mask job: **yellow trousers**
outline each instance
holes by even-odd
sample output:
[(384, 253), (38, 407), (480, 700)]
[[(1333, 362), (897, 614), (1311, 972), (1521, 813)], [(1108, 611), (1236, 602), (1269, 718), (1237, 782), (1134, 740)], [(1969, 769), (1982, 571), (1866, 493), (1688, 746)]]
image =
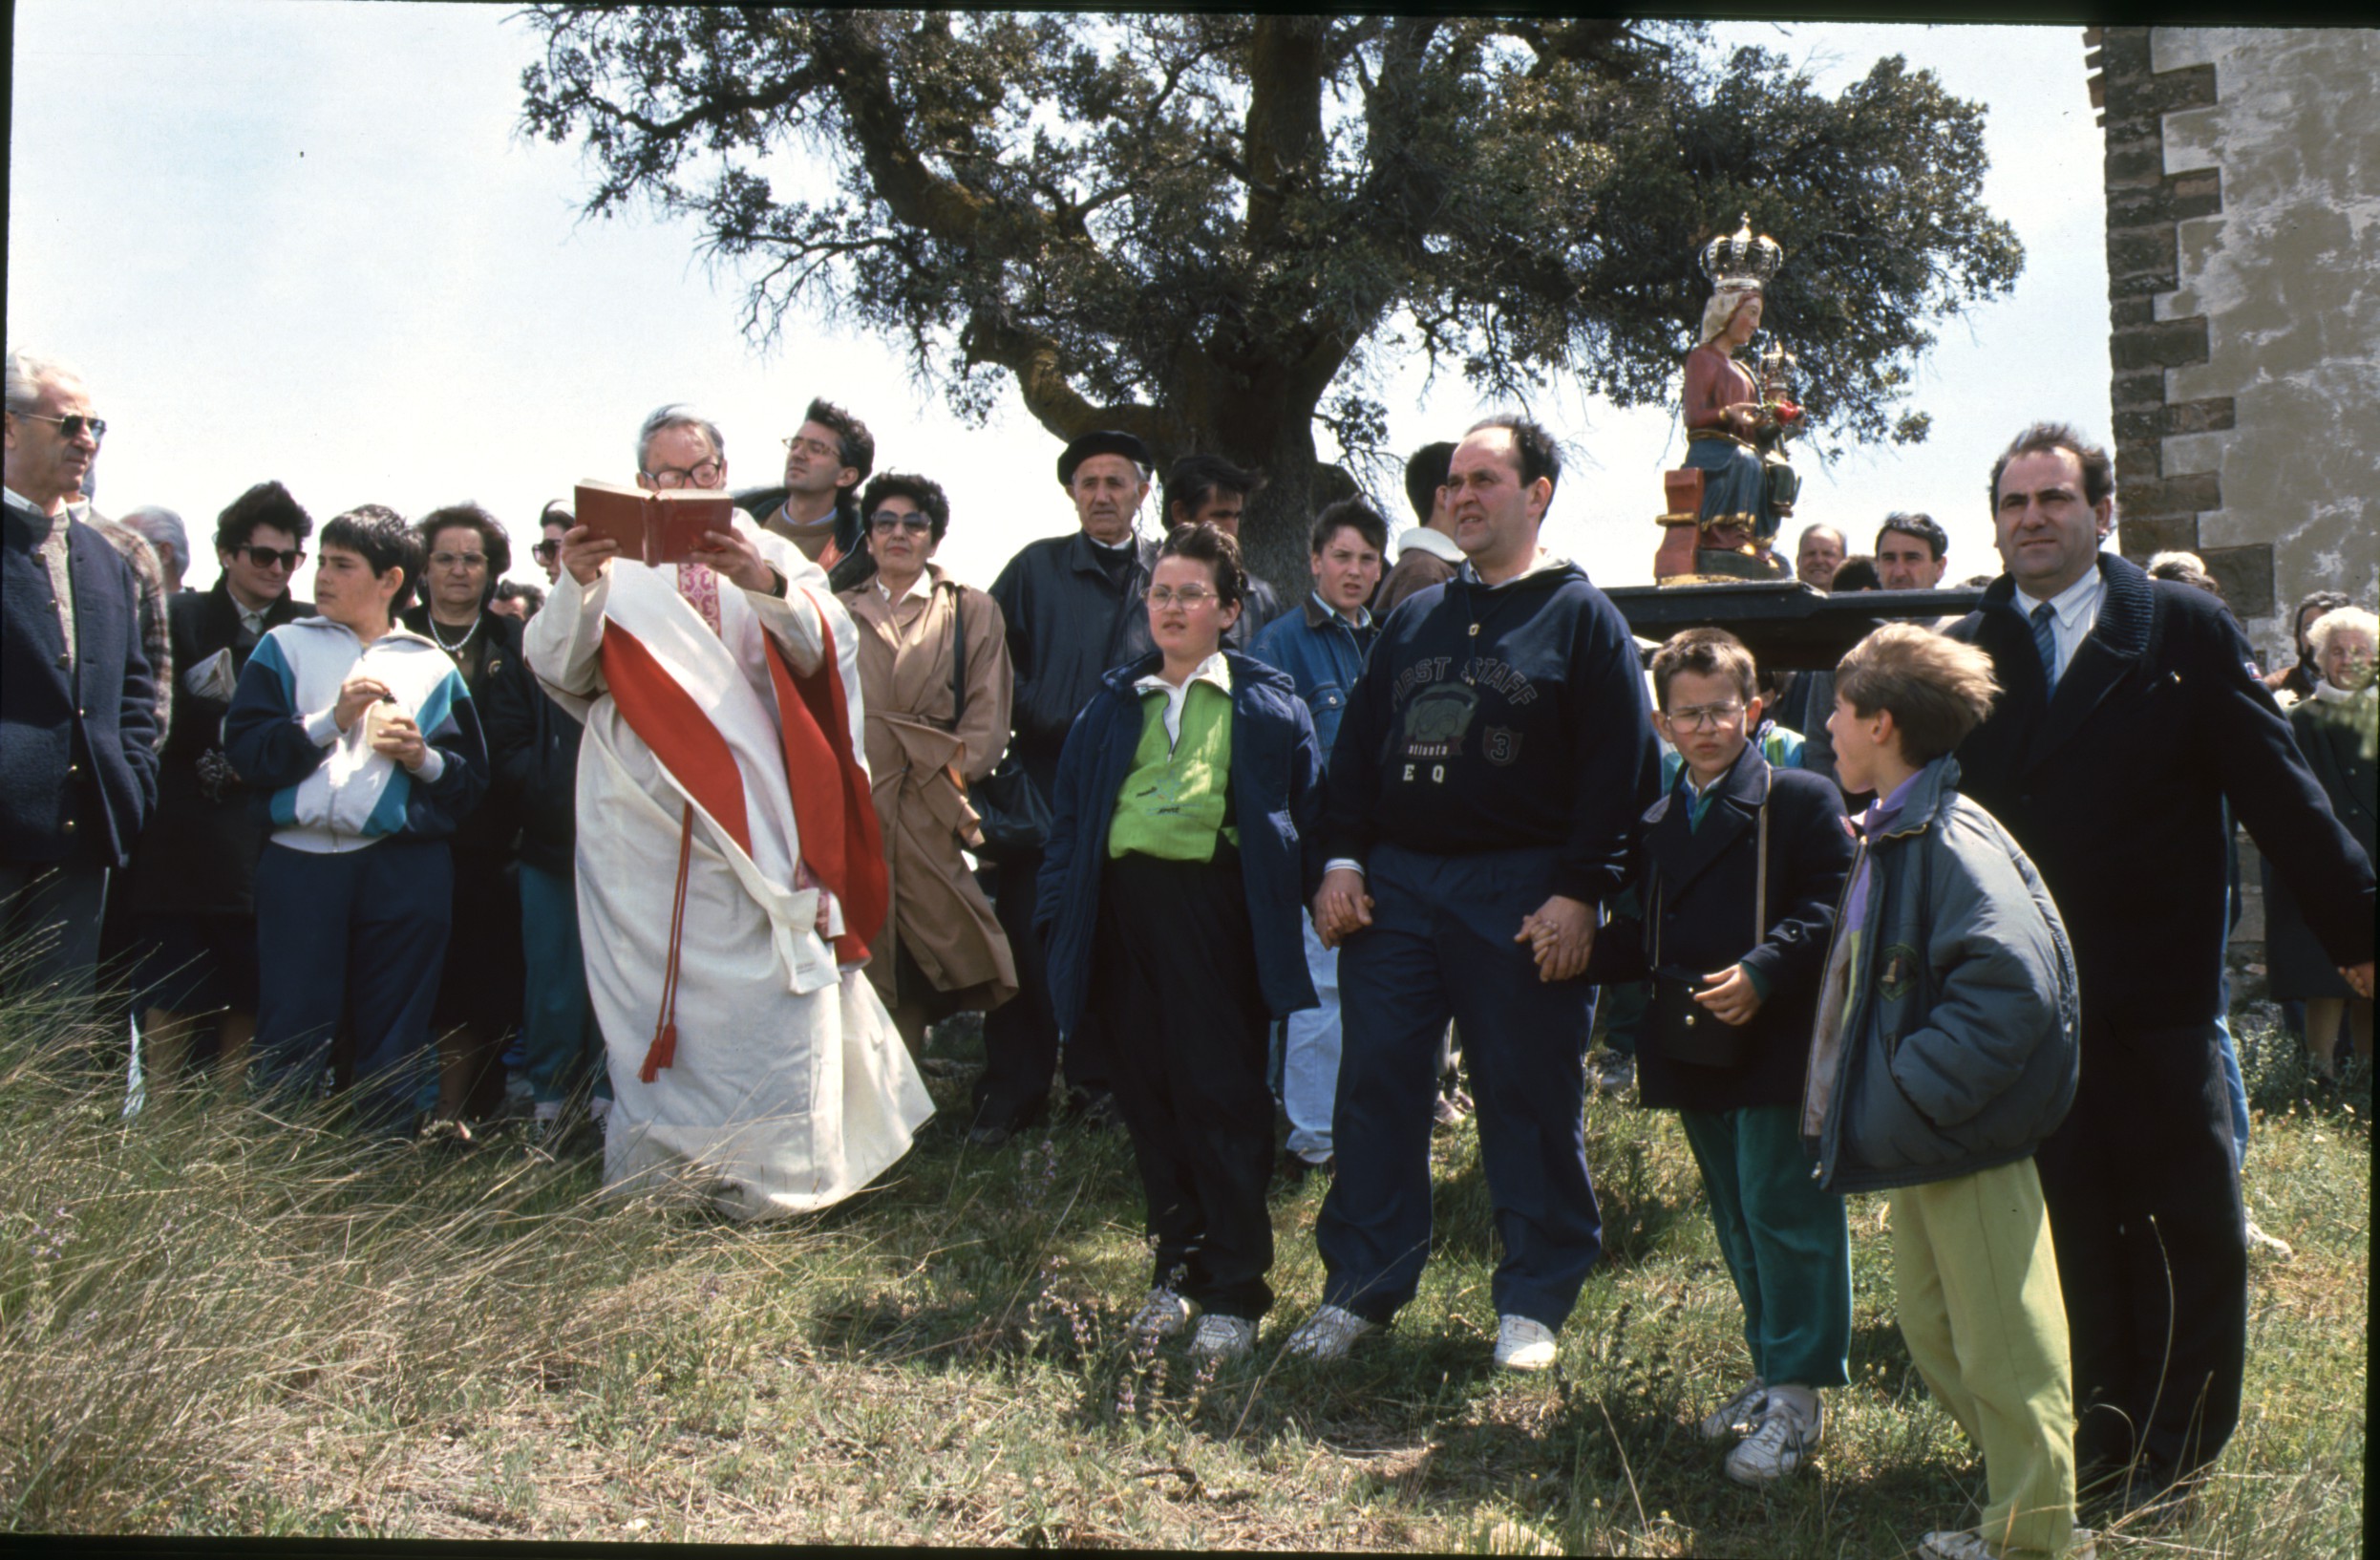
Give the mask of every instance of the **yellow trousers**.
[(2065, 1555), (2071, 1543), (2075, 1491), (2072, 1383), (2067, 1325), (2048, 1217), (2035, 1165), (2029, 1160), (1942, 1182), (1896, 1189), (1890, 1195), (1899, 1317), (1904, 1339), (1924, 1381), (1984, 1454), (1988, 1502), (1975, 1529), (2005, 1560)]

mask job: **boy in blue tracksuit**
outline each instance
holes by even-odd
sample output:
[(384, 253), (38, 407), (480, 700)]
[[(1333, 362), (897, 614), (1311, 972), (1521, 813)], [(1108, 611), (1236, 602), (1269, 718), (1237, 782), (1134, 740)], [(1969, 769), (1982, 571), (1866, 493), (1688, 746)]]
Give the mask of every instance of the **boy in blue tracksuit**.
[(1994, 817), (1960, 793), (1953, 750), (1985, 717), (1998, 691), (1985, 652), (1907, 623), (1875, 631), (1838, 663), (1830, 728), (1842, 787), (1872, 792), (1820, 989), (1800, 1122), (1819, 1184), (1838, 1191), (1888, 1190), (1900, 1327), (1922, 1377), (1984, 1454), (1987, 1500), (1974, 1526), (1925, 1533), (1917, 1551), (1927, 1560), (2071, 1560), (2096, 1552), (2089, 1531), (2073, 1527), (2075, 1473), (2070, 1346), (2058, 1266), (2033, 1153), (2064, 1118), (2076, 1091), (2079, 1010), (2075, 963), (2057, 909), (2033, 865)]
[(355, 1046), (358, 1120), (374, 1131), (409, 1131), (415, 1065), (432, 1042), (430, 1024), (451, 918), (452, 866), (446, 841), (485, 787), (489, 764), (478, 716), (455, 665), (431, 640), (395, 625), (393, 614), (410, 600), (423, 562), (419, 544), (399, 515), (369, 504), (333, 519), (321, 533), (315, 592), (318, 614), (270, 630), (248, 659), (224, 721), (224, 754), (242, 778), (261, 794), (272, 832), (256, 867), (260, 997), (253, 1068), (259, 1087), (302, 1093), (314, 1084), (341, 1019), (351, 1023)]
[[(1301, 610), (1289, 612), (1264, 628), (1250, 646), (1250, 656), (1288, 673), (1313, 722), (1316, 739), (1327, 762), (1339, 724), (1378, 629), (1367, 605), (1380, 579), (1387, 534), (1385, 520), (1359, 500), (1342, 500), (1324, 508), (1309, 533), (1309, 568), (1314, 586)], [(1338, 950), (1324, 947), (1308, 919), (1299, 918), (1307, 967), (1320, 1006), (1291, 1014), (1284, 1022), (1281, 1095), (1290, 1126), (1282, 1169), (1294, 1181), (1332, 1163), (1331, 1119), (1342, 1042), (1338, 990)]]

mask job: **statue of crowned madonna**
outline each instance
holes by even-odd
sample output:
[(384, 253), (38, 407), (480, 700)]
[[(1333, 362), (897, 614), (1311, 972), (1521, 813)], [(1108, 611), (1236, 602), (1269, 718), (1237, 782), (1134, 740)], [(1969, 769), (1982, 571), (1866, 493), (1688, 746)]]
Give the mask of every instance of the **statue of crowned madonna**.
[(1784, 446), (1805, 430), (1803, 412), (1792, 402), (1786, 379), (1794, 359), (1774, 344), (1757, 360), (1757, 372), (1738, 359), (1761, 327), (1765, 290), (1782, 264), (1782, 249), (1770, 236), (1753, 236), (1746, 215), (1736, 234), (1715, 238), (1700, 252), (1700, 267), (1714, 289), (1704, 311), (1695, 345), (1685, 360), (1682, 417), (1689, 443), (1684, 468), (1666, 474), (1670, 511), (1660, 518), (1669, 530), (1654, 565), (1657, 581), (1695, 575), (1746, 579), (1778, 578), (1786, 571), (1773, 548), (1784, 520), (1791, 516), (1798, 483)]

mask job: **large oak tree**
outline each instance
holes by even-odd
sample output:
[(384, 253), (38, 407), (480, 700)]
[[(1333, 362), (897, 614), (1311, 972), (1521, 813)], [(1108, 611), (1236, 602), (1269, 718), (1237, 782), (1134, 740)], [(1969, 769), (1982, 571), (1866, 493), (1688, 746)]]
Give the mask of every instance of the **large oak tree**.
[(1719, 52), (1698, 25), (1471, 17), (1015, 14), (547, 5), (529, 11), (545, 56), (523, 74), (525, 131), (589, 152), (594, 215), (642, 201), (698, 221), (709, 251), (747, 268), (750, 329), (765, 339), (791, 307), (818, 308), (895, 338), (962, 415), (981, 418), (1007, 383), (1053, 436), (1127, 427), (1169, 458), (1202, 448), (1266, 470), (1272, 481), (1248, 523), (1257, 561), (1286, 573), (1311, 505), (1349, 481), (1318, 459), (1318, 426), (1359, 455), (1378, 447), (1382, 367), (1416, 351), (1502, 400), (1562, 375), (1624, 406), (1668, 395), (1707, 292), (1691, 254), (1746, 212), (1789, 251), (1765, 324), (1798, 354), (1800, 397), (1827, 438), (1922, 438), (1926, 417), (1906, 404), (1911, 369), (1939, 319), (2009, 289), (2023, 261), (2012, 232), (1982, 207), (1982, 111), (1893, 56), (1834, 98), (1764, 50)]

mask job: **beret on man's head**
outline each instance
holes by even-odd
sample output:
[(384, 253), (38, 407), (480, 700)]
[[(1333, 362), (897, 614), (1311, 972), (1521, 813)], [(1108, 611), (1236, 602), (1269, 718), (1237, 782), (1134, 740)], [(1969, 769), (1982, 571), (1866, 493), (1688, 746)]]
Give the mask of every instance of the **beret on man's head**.
[(1130, 433), (1117, 430), (1100, 430), (1082, 435), (1068, 444), (1057, 459), (1057, 473), (1062, 485), (1070, 486), (1076, 470), (1085, 459), (1097, 455), (1121, 455), (1133, 460), (1145, 477), (1155, 464), (1155, 456), (1144, 441)]

